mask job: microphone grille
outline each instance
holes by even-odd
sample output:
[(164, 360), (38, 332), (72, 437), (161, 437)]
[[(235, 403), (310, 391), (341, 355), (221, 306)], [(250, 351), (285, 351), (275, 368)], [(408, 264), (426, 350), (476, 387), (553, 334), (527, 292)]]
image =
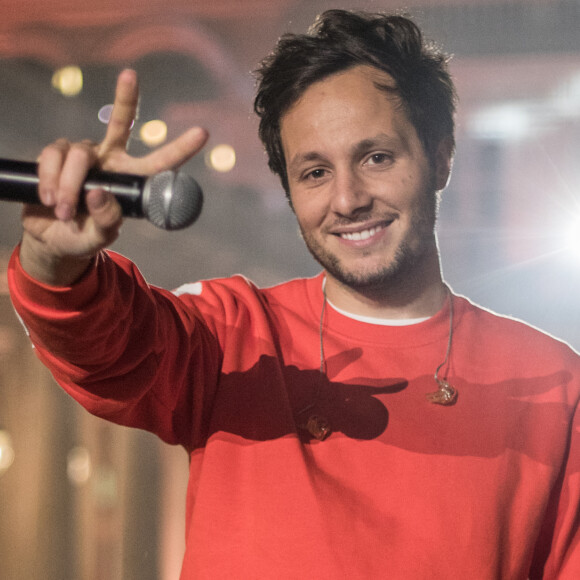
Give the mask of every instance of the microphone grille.
[(192, 177), (184, 173), (172, 171), (164, 171), (150, 177), (146, 183), (143, 198), (143, 211), (146, 218), (155, 226), (167, 230), (177, 230), (185, 228), (192, 224), (200, 215), (203, 203), (203, 194), (200, 186)]

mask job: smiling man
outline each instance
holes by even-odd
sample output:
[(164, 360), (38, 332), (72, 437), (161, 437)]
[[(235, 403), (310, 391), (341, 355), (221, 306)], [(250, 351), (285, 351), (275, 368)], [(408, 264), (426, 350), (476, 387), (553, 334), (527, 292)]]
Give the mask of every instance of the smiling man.
[(441, 278), (435, 232), (437, 192), (445, 187), (450, 173), (451, 155), (451, 139), (443, 139), (432, 164), (394, 89), (396, 85), (391, 77), (368, 66), (358, 65), (314, 83), (289, 109), (281, 119), (281, 142), (287, 164), (287, 175), (290, 198), (304, 239), (311, 253), (327, 272), (327, 296), (336, 306), (342, 306), (351, 312), (392, 318), (428, 316), (438, 311), (447, 295)]
[(438, 203), (449, 178), (453, 152), (455, 95), (444, 55), (425, 40), (413, 22), (403, 17), (332, 10), (323, 14), (307, 35), (285, 35), (261, 65), (255, 106), (271, 169), (279, 175), (309, 250), (324, 269), (319, 276), (261, 289), (239, 276), (190, 284), (171, 292), (150, 286), (128, 259), (104, 249), (118, 235), (121, 218), (118, 204), (106, 191), (94, 190), (86, 195), (87, 215), (75, 215), (80, 187), (92, 165), (115, 171), (150, 173), (181, 163), (200, 149), (208, 135), (196, 127), (147, 158), (134, 159), (124, 152), (139, 99), (134, 72), (121, 73), (112, 117), (103, 144), (57, 142), (44, 149), (39, 162), (39, 192), (44, 208), (25, 207), (23, 238), (11, 261), (9, 278), (13, 301), (41, 357), (61, 385), (92, 413), (121, 424), (146, 429), (188, 451), (190, 466), (183, 579), (460, 579), (478, 580), (575, 579), (580, 577), (580, 358), (570, 347), (522, 323), (490, 313), (452, 292), (442, 278), (435, 231)]

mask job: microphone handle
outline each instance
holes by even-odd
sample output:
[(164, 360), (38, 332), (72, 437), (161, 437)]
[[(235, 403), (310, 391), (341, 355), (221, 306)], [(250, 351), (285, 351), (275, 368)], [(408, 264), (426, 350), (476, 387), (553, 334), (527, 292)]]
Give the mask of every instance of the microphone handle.
[[(124, 216), (137, 218), (144, 217), (143, 202), (143, 192), (148, 178), (143, 176), (110, 172), (92, 169), (88, 174), (83, 186), (84, 192), (94, 189), (101, 188), (112, 193), (120, 204)], [(0, 200), (12, 201), (33, 204), (40, 204), (38, 193), (38, 164), (33, 162), (0, 159)], [(82, 196), (78, 206), (81, 212), (85, 206)]]

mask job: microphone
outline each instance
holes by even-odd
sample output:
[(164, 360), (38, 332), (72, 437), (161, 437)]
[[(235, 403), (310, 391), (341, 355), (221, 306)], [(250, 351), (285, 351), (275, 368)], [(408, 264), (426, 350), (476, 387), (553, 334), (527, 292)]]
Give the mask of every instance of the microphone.
[[(83, 185), (84, 192), (94, 189), (101, 188), (112, 193), (120, 204), (124, 217), (145, 218), (157, 227), (167, 230), (178, 230), (189, 226), (199, 217), (203, 203), (203, 194), (200, 186), (193, 178), (186, 174), (167, 170), (150, 177), (104, 171), (94, 169), (89, 171), (87, 178)], [(0, 159), (0, 200), (11, 201), (33, 204), (40, 204), (38, 193), (38, 165), (33, 162)], [(81, 211), (84, 204), (82, 198), (79, 207)]]

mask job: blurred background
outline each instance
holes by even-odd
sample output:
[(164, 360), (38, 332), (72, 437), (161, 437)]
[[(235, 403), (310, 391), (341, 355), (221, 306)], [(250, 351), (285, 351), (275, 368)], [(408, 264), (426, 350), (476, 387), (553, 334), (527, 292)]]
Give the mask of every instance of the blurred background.
[[(580, 348), (578, 298), (580, 283), (580, 0), (408, 0), (403, 4), (394, 1), (258, 0), (51, 0), (2, 0), (0, 24), (0, 157), (34, 160), (44, 144), (59, 137), (102, 139), (117, 73), (127, 65), (139, 71), (142, 91), (140, 112), (130, 150), (139, 156), (193, 125), (204, 125), (212, 134), (205, 151), (184, 167), (205, 189), (205, 210), (196, 224), (183, 232), (164, 232), (145, 222), (127, 220), (115, 249), (134, 259), (152, 284), (173, 288), (184, 282), (241, 272), (263, 286), (318, 272), (298, 237), (297, 228), (277, 180), (268, 171), (252, 111), (254, 84), (251, 72), (284, 31), (303, 32), (321, 10), (336, 7), (407, 12), (454, 57), (451, 65), (460, 97), (456, 157), (452, 181), (444, 197), (438, 229), (445, 277), (453, 289), (494, 310), (526, 320)], [(183, 517), (188, 458), (182, 450), (161, 445), (153, 436), (96, 421), (70, 401), (37, 362), (11, 308), (6, 291), (5, 263), (20, 234), (19, 204), (3, 203), (0, 207), (0, 578), (8, 580), (178, 579), (183, 546)]]

